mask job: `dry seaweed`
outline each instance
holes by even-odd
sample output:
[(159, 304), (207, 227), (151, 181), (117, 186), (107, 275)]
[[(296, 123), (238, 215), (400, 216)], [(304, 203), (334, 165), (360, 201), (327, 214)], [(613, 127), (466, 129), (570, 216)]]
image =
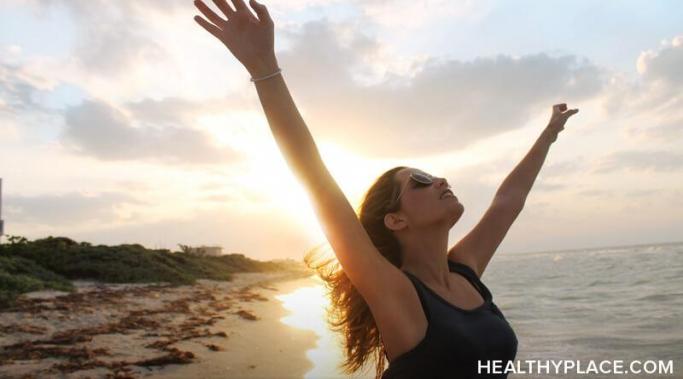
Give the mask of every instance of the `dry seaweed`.
[[(228, 338), (225, 331), (212, 332), (209, 328), (225, 318), (226, 310), (230, 309), (238, 302), (265, 301), (269, 300), (247, 287), (232, 291), (229, 295), (217, 296), (212, 289), (194, 287), (191, 294), (163, 302), (161, 306), (153, 309), (133, 309), (123, 313), (114, 311), (112, 322), (84, 328), (76, 328), (60, 331), (41, 339), (21, 342), (0, 347), (0, 365), (11, 363), (18, 360), (39, 360), (49, 358), (61, 359), (47, 371), (66, 373), (97, 368), (105, 368), (111, 371), (106, 378), (121, 379), (136, 378), (131, 366), (148, 367), (191, 363), (195, 357), (192, 352), (179, 350), (171, 345), (184, 340), (218, 337)], [(27, 312), (46, 320), (57, 318), (71, 318), (75, 315), (92, 312), (105, 306), (117, 311), (128, 308), (131, 300), (149, 297), (158, 299), (160, 293), (167, 291), (169, 286), (147, 286), (118, 289), (104, 287), (85, 292), (68, 294), (50, 299), (21, 298), (15, 303), (14, 312)], [(106, 334), (128, 334), (136, 330), (144, 330), (144, 337), (162, 337), (158, 340), (145, 344), (146, 348), (163, 351), (163, 355), (136, 361), (106, 361), (99, 358), (112, 355), (108, 349), (92, 349), (87, 346), (95, 336)], [(27, 324), (0, 326), (0, 331), (8, 333), (46, 334), (47, 328)], [(247, 320), (259, 320), (251, 311), (240, 310), (231, 313)], [(223, 347), (210, 343), (203, 343), (210, 351), (222, 351)], [(180, 323), (174, 322), (175, 314), (187, 315)]]
[(161, 356), (149, 359), (133, 362), (132, 364), (139, 366), (162, 366), (170, 364), (187, 364), (192, 362), (195, 357), (193, 353), (185, 351), (181, 351), (175, 348), (171, 348), (169, 353)]
[(259, 319), (257, 316), (250, 312), (245, 310), (240, 310), (234, 313), (245, 319), (250, 320), (257, 320)]

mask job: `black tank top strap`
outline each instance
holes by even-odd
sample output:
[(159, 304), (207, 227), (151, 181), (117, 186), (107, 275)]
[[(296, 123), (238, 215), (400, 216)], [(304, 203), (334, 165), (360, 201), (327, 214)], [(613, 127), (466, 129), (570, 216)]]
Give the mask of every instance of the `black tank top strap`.
[[(431, 315), (430, 308), (425, 297), (426, 296), (419, 280), (410, 273), (406, 271), (401, 270), (409, 279), (413, 284), (417, 293), (420, 302), (424, 313), (426, 318), (429, 326), (431, 323)], [(389, 359), (386, 350), (384, 350), (385, 356), (388, 361)]]
[(421, 286), (420, 280), (415, 277), (411, 273), (402, 270), (410, 280), (415, 288), (426, 317), (428, 324), (431, 320), (431, 316), (430, 311), (424, 290)]
[(492, 300), (492, 295), (490, 291), (486, 286), (479, 278), (470, 266), (467, 265), (460, 262), (456, 262), (449, 259), (448, 262), (450, 272), (456, 272), (464, 276), (478, 291), (486, 301)]

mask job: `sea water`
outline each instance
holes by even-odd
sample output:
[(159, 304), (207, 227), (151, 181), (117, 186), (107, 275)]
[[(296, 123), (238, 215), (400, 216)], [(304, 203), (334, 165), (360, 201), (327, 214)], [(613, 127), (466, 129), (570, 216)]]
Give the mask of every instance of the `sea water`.
[[(505, 255), (495, 256), (481, 279), (493, 293), (493, 300), (503, 312), (518, 336), (518, 359), (537, 360), (580, 360), (586, 364), (590, 361), (673, 360), (674, 378), (683, 378), (683, 243), (647, 245)], [(628, 378), (645, 377), (654, 379), (657, 375), (640, 373), (640, 375), (575, 375), (585, 378), (611, 377)]]

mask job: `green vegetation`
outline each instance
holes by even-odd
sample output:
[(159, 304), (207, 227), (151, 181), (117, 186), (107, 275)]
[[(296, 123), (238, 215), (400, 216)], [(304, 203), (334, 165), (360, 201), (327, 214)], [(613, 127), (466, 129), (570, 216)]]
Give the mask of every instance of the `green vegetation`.
[(238, 272), (258, 272), (292, 270), (304, 270), (304, 266), (294, 260), (262, 261), (253, 260), (241, 254), (230, 254), (219, 256), (202, 256), (179, 252), (172, 252), (167, 249), (148, 249), (138, 244), (125, 244), (114, 246), (99, 245), (95, 246), (86, 242), (77, 242), (65, 237), (49, 237), (30, 241), (23, 237), (9, 235), (8, 243), (0, 244), (0, 307), (5, 307), (11, 304), (19, 294), (44, 289), (53, 289), (65, 291), (73, 291), (71, 280), (79, 279), (113, 283), (141, 283), (164, 282), (175, 284), (192, 284), (197, 279), (232, 280), (231, 274)]

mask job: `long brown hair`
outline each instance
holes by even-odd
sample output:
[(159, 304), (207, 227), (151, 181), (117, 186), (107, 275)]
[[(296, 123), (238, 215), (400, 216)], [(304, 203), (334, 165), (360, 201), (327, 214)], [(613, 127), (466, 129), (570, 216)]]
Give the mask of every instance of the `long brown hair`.
[[(345, 360), (338, 368), (346, 374), (352, 374), (362, 368), (371, 357), (376, 363), (375, 379), (380, 379), (385, 367), (385, 349), (380, 334), (368, 305), (340, 266), (336, 258), (320, 259), (314, 257), (317, 247), (305, 254), (304, 261), (309, 268), (313, 268), (324, 282), (331, 304), (327, 311), (327, 321), (333, 331), (343, 333)], [(392, 204), (392, 200), (397, 196), (398, 186), (394, 178), (396, 172), (404, 168), (404, 166), (397, 166), (383, 173), (368, 190), (357, 213), (361, 223), (377, 250), (390, 262), (399, 268), (402, 263), (401, 248), (399, 242), (390, 230), (384, 225), (384, 216), (389, 212), (395, 211), (399, 204)]]

